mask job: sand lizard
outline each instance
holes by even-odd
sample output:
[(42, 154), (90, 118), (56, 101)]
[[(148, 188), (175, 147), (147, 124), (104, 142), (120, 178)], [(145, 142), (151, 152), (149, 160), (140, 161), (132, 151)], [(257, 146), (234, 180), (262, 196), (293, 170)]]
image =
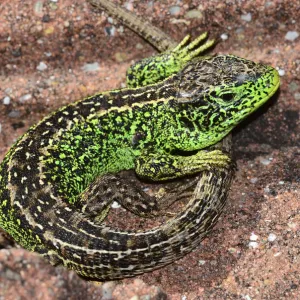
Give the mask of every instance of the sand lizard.
[[(273, 68), (230, 55), (221, 55), (196, 58), (208, 45), (200, 46), (204, 35), (189, 44), (187, 37), (173, 50), (144, 60), (132, 66), (127, 73), (129, 88), (103, 92), (68, 105), (53, 113), (31, 128), (12, 146), (0, 166), (0, 226), (25, 248), (40, 253), (53, 264), (62, 264), (83, 276), (100, 280), (123, 278), (147, 272), (172, 262), (192, 250), (213, 226), (224, 205), (230, 181), (228, 174), (231, 170), (231, 163), (227, 155), (218, 150), (208, 151), (202, 149), (219, 141), (231, 131), (238, 123), (264, 103), (274, 94), (279, 85), (278, 73)], [(151, 215), (156, 209), (156, 201), (132, 185), (128, 190), (126, 181), (118, 176), (117, 171), (134, 168), (139, 177), (157, 181), (166, 180), (205, 171), (197, 186), (203, 198), (192, 197), (184, 211), (161, 226), (143, 232), (130, 232), (112, 229), (99, 222), (96, 215), (102, 215), (112, 200), (117, 200), (134, 213), (144, 216)], [(206, 171), (213, 168), (214, 172)]]

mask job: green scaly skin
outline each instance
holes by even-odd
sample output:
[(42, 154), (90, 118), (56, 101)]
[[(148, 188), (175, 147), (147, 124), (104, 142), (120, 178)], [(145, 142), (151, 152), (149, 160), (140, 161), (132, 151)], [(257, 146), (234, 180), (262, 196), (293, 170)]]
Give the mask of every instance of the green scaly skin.
[[(230, 180), (226, 180), (223, 170), (230, 167), (230, 158), (218, 150), (208, 152), (202, 149), (219, 141), (247, 116), (268, 100), (275, 92), (279, 85), (278, 73), (273, 68), (230, 55), (196, 58), (202, 36), (198, 42), (187, 45), (186, 39), (175, 50), (139, 63), (129, 69), (128, 82), (133, 86), (138, 85), (142, 87), (103, 92), (66, 106), (46, 117), (39, 123), (28, 130), (10, 149), (0, 166), (0, 226), (25, 248), (40, 253), (54, 264), (62, 264), (86, 277), (104, 280), (128, 277), (147, 272), (167, 264), (181, 257), (193, 249), (211, 229), (224, 205)], [(114, 174), (122, 170), (135, 169), (138, 176), (156, 181), (167, 180), (197, 173), (214, 167), (217, 177), (210, 173), (201, 180), (204, 200), (192, 198), (185, 211), (162, 226), (143, 232), (129, 232), (110, 229), (93, 218), (88, 219), (85, 200), (92, 202), (97, 198), (107, 204), (107, 198), (118, 199), (128, 208), (133, 200), (143, 201), (143, 196), (137, 191), (126, 199), (126, 186)], [(153, 70), (153, 63), (156, 71), (153, 77), (144, 70)]]

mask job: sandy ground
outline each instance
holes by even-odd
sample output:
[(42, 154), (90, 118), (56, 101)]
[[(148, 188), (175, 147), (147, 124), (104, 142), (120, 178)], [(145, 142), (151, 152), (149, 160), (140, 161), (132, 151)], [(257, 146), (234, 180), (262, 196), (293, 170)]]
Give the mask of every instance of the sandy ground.
[[(54, 268), (38, 256), (21, 249), (0, 235), (0, 299), (191, 299), (300, 299), (300, 245), (299, 146), (300, 54), (299, 1), (208, 1), (200, 5), (198, 1), (120, 1), (128, 8), (159, 26), (177, 40), (189, 33), (195, 37), (205, 30), (221, 40), (214, 50), (215, 53), (230, 53), (256, 61), (262, 61), (277, 68), (281, 75), (281, 87), (279, 92), (261, 109), (234, 131), (234, 153), (238, 168), (225, 211), (214, 231), (195, 251), (168, 267), (131, 279), (101, 284), (84, 281), (74, 273), (59, 267)], [(126, 69), (132, 62), (155, 53), (151, 46), (115, 21), (108, 19), (106, 15), (93, 11), (85, 1), (32, 1), (2, 0), (0, 6), (0, 160), (19, 136), (44, 116), (63, 105), (98, 91), (124, 86)]]

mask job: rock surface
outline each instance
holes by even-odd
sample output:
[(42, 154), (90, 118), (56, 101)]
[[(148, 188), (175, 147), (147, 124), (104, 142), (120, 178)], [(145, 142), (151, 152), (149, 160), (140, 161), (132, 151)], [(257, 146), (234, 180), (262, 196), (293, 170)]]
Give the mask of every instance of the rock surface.
[[(133, 1), (134, 5), (125, 6), (159, 26), (177, 40), (190, 33), (195, 37), (203, 31), (209, 30), (211, 37), (224, 37), (214, 49), (214, 53), (230, 53), (256, 61), (261, 61), (276, 67), (283, 76), (280, 90), (269, 103), (234, 131), (234, 152), (238, 168), (226, 209), (214, 231), (195, 251), (170, 266), (138, 277), (117, 282), (98, 284), (84, 281), (75, 274), (62, 268), (54, 268), (36, 255), (17, 247), (0, 235), (0, 299), (170, 299), (300, 299), (300, 253), (299, 136), (300, 54), (299, 2), (295, 0), (289, 1), (213, 1), (200, 1), (165, 1)], [(133, 33), (114, 20), (108, 19), (106, 15), (93, 12), (85, 1), (29, 1), (5, 0), (0, 9), (1, 20), (0, 25), (0, 160), (15, 140), (41, 118), (61, 106), (99, 91), (124, 86), (126, 69), (131, 62), (155, 53), (153, 49)], [(90, 70), (84, 67), (91, 64), (98, 66)], [(176, 13), (169, 13), (176, 6)]]

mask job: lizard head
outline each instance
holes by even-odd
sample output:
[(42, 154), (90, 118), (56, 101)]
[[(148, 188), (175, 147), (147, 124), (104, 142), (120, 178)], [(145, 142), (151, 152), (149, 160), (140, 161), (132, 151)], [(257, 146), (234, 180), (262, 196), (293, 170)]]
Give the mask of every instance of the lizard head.
[(234, 56), (230, 55), (219, 55), (217, 56), (200, 58), (188, 64), (177, 74), (178, 78), (177, 93), (178, 103), (183, 116), (188, 118), (188, 122), (199, 128), (203, 132), (208, 132), (213, 133), (216, 137), (211, 137), (215, 142), (219, 140), (241, 121), (263, 104), (275, 93), (279, 86), (280, 82), (278, 73), (274, 68)]

